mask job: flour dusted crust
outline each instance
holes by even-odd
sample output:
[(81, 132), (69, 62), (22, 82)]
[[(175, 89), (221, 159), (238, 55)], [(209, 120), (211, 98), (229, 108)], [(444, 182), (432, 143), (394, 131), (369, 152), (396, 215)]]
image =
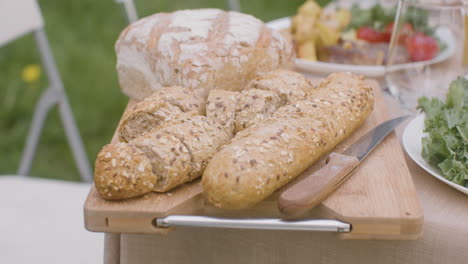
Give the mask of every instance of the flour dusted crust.
[(189, 90), (181, 87), (173, 86), (163, 88), (144, 100), (136, 104), (128, 111), (123, 116), (118, 128), (119, 137), (121, 141), (128, 142), (147, 132), (156, 127), (162, 126), (165, 122), (177, 120), (182, 120), (188, 118), (193, 115), (202, 114), (204, 111), (203, 100), (198, 97)]
[(151, 191), (157, 180), (156, 176), (152, 171), (152, 166), (149, 160), (141, 150), (130, 144), (123, 143), (105, 145), (98, 155), (95, 164), (94, 183), (97, 190), (101, 197), (108, 200), (117, 200), (135, 197), (142, 195)]
[(216, 9), (201, 9), (197, 10), (183, 10), (172, 13), (160, 13), (142, 19), (128, 26), (121, 34), (115, 45), (117, 56), (117, 68), (120, 85), (124, 93), (135, 99), (143, 99), (164, 86), (177, 85), (185, 87), (192, 90), (205, 99), (212, 88), (236, 91), (240, 90), (259, 73), (264, 73), (274, 69), (291, 67), (293, 63), (294, 53), (291, 43), (278, 32), (269, 28), (259, 20), (252, 16), (235, 12), (227, 12)]
[(239, 209), (252, 206), (265, 198), (298, 175), (323, 155), (334, 148), (341, 141), (350, 135), (355, 129), (361, 125), (373, 109), (373, 98), (372, 89), (363, 77), (347, 73), (335, 73), (323, 80), (312, 94), (307, 98), (285, 106), (281, 108), (270, 117), (240, 132), (211, 159), (203, 175), (202, 180), (205, 195), (208, 201), (219, 207), (233, 209)]

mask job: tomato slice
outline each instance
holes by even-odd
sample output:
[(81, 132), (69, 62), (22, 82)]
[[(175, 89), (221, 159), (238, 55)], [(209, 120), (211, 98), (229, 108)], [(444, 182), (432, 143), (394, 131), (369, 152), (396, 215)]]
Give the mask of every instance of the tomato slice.
[[(408, 23), (407, 23), (402, 26), (398, 43), (403, 45), (406, 43), (406, 39), (410, 36), (414, 34), (414, 29), (412, 25)], [(387, 24), (384, 29), (382, 34), (384, 35), (384, 38), (386, 42), (390, 42), (394, 26), (394, 22), (390, 22), (392, 23)]]
[(439, 50), (438, 44), (436, 40), (432, 37), (426, 35), (420, 32), (417, 32), (408, 38), (406, 42), (406, 47), (409, 55), (412, 61), (421, 61), (430, 60), (434, 58), (437, 54)]
[(365, 40), (365, 41), (373, 43), (383, 42), (385, 41), (384, 36), (382, 33), (374, 29), (375, 28), (365, 26), (358, 29), (357, 34), (356, 32), (357, 39)]

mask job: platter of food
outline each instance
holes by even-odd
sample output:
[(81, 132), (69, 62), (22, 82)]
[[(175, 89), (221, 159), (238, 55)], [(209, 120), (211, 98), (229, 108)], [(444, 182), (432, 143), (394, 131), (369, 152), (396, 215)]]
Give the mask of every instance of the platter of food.
[[(267, 22), (268, 26), (282, 32), (293, 40), (296, 51), (295, 67), (300, 71), (310, 73), (328, 74), (339, 71), (349, 71), (371, 77), (383, 77), (386, 71), (393, 71), (443, 62), (453, 56), (455, 52), (455, 37), (452, 31), (443, 26), (431, 28), (427, 25), (427, 21), (415, 21), (416, 27), (409, 23), (405, 24), (397, 49), (399, 55), (394, 58), (395, 62), (387, 68), (385, 67), (393, 23), (393, 9), (385, 9), (379, 5), (364, 9), (354, 6), (349, 9), (339, 9), (334, 6), (321, 8), (312, 1), (307, 1), (299, 10), (297, 15), (293, 17), (286, 17)], [(368, 17), (368, 19), (352, 18), (355, 17)], [(311, 18), (311, 14), (315, 14), (316, 18)], [(387, 18), (383, 15), (375, 16), (387, 13)]]
[[(273, 217), (279, 221), (285, 217), (277, 205), (278, 195), (305, 175), (323, 167), (330, 152), (341, 153), (368, 132), (388, 119), (382, 94), (376, 82), (349, 72), (336, 72), (320, 80), (311, 80), (290, 69), (293, 64), (293, 46), (283, 35), (252, 16), (214, 9), (199, 9), (156, 14), (139, 20), (126, 28), (116, 42), (117, 70), (121, 88), (131, 99), (119, 123), (112, 141), (101, 149), (95, 161), (94, 184), (84, 205), (85, 225), (88, 230), (101, 232), (164, 233), (170, 230), (159, 224), (163, 218), (176, 215), (230, 217), (237, 219)], [(344, 237), (354, 239), (415, 239), (421, 234), (423, 215), (409, 171), (395, 134), (391, 132), (354, 171), (352, 176), (326, 197), (318, 208), (308, 211), (297, 220), (325, 219), (353, 224)]]
[[(467, 108), (468, 80), (461, 78), (451, 84), (446, 104), (438, 99), (434, 99), (430, 100), (426, 98), (420, 101), (421, 107), (427, 114), (421, 114), (415, 117), (406, 127), (402, 138), (403, 146), (410, 157), (422, 168), (441, 181), (454, 188), (468, 195), (468, 172), (466, 152), (468, 147), (466, 142), (467, 120)], [(457, 101), (454, 97), (461, 98)]]

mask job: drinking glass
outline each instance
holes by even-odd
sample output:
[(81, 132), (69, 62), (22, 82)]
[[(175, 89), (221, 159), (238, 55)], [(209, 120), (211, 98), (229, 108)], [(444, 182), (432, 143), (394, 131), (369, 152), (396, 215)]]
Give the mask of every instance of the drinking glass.
[(421, 96), (445, 98), (450, 82), (466, 72), (467, 58), (466, 36), (465, 25), (468, 21), (464, 16), (468, 6), (460, 1), (433, 1), (399, 0), (397, 7), (396, 16), (389, 48), (386, 69), (385, 81), (391, 94), (398, 98), (403, 107), (411, 112), (417, 112), (417, 101)]

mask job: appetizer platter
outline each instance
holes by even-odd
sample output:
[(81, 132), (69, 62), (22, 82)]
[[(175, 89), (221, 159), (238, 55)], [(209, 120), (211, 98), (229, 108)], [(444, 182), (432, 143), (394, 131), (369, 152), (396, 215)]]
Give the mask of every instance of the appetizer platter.
[[(293, 44), (280, 33), (251, 16), (235, 12), (226, 12), (216, 9), (198, 9), (156, 14), (142, 19), (127, 27), (116, 42), (117, 68), (121, 88), (131, 99), (118, 125), (113, 140), (98, 153), (95, 164), (94, 185), (85, 203), (85, 225), (88, 230), (101, 232), (166, 233), (171, 221), (191, 221), (192, 225), (206, 227), (238, 226), (257, 228), (270, 224), (277, 229), (300, 230), (314, 230), (344, 232), (343, 237), (353, 239), (416, 239), (422, 232), (423, 215), (410, 174), (396, 136), (390, 127), (370, 149), (374, 149), (365, 160), (359, 157), (359, 164), (345, 182), (346, 177), (330, 190), (331, 196), (320, 197), (321, 205), (287, 221), (291, 216), (277, 207), (278, 195), (298, 184), (326, 164), (333, 164), (333, 157), (346, 153), (345, 149), (388, 119), (382, 94), (376, 82), (348, 72), (336, 72), (321, 80), (311, 80), (290, 69), (294, 59)], [(315, 228), (301, 229), (304, 224)]]
[(405, 129), (402, 140), (407, 153), (417, 164), (439, 180), (468, 195), (468, 162), (466, 154), (468, 148), (466, 135), (467, 129), (468, 81), (466, 78), (460, 77), (450, 85), (446, 102), (436, 99), (429, 99), (424, 97), (420, 99), (420, 108), (426, 113), (419, 115), (411, 121)]
[(439, 63), (448, 59), (455, 54), (455, 39), (453, 33), (445, 27), (430, 28), (424, 14), (419, 10), (408, 11), (408, 23), (402, 26), (402, 33), (397, 45), (398, 55), (390, 67), (386, 68), (387, 53), (394, 25), (393, 21), (395, 8), (387, 9), (378, 4), (374, 6), (364, 9), (354, 4), (349, 10), (332, 5), (322, 8), (312, 0), (310, 0), (300, 7), (296, 16), (282, 18), (266, 23), (270, 27), (280, 31), (287, 35), (294, 41), (297, 57), (294, 64), (298, 70), (304, 72), (328, 74), (339, 71), (350, 71), (370, 77), (383, 77), (387, 69), (393, 71), (408, 68), (419, 67), (423, 65)]

